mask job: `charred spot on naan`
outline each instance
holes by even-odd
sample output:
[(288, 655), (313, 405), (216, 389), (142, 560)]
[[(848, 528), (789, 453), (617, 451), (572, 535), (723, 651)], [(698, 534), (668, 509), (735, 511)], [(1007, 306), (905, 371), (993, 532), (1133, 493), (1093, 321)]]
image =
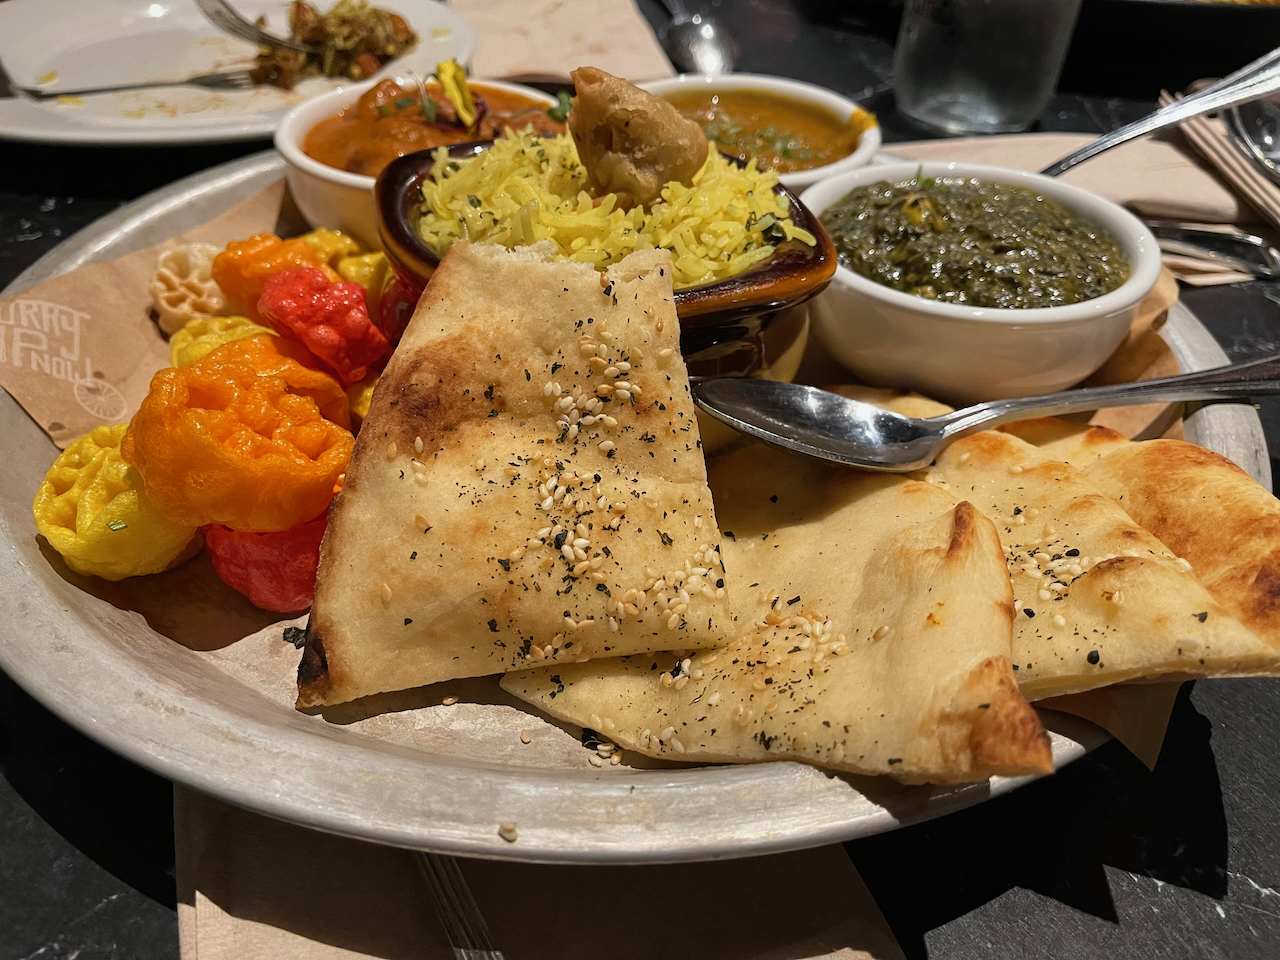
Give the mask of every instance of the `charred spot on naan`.
[(978, 512), (972, 504), (966, 501), (960, 501), (954, 509), (954, 527), (947, 553), (948, 557), (956, 556), (975, 545), (977, 537), (981, 535), (977, 522)]
[(1274, 622), (1280, 619), (1280, 558), (1273, 556), (1267, 558), (1252, 579), (1248, 581), (1247, 574), (1239, 577), (1240, 585), (1251, 589), (1253, 600), (1251, 606), (1246, 612), (1246, 621)]
[(429, 354), (416, 354), (406, 357), (407, 362), (391, 366), (377, 384), (371, 407), (386, 405), (393, 411), (384, 421), (383, 442), (394, 442), (402, 449), (413, 448), (419, 436), (425, 443), (438, 442), (465, 422), (493, 417), (507, 409), (505, 399), (493, 384), (482, 383), (478, 374), (481, 358), (488, 353), (473, 337), (456, 336), (438, 342)]
[(308, 707), (322, 704), (332, 682), (321, 629), (313, 617), (308, 623), (306, 640), (297, 674), (298, 691), (297, 707)]
[(991, 657), (979, 664), (970, 674), (957, 699), (966, 705), (963, 714), (955, 718), (968, 724), (968, 738), (965, 746), (974, 767), (992, 771), (993, 775), (1019, 775), (1031, 767), (1043, 774), (1053, 773), (1053, 766), (1050, 740), (1037, 714), (1022, 696), (1013, 677), (1011, 661), (1005, 657)]

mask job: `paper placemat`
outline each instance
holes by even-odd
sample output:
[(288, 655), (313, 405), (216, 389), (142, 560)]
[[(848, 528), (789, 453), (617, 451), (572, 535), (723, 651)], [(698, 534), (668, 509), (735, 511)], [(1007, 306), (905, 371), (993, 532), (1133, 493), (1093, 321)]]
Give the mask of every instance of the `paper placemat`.
[[(746, 860), (658, 866), (554, 866), (470, 860), (460, 864), (505, 960), (900, 960), (904, 956), (881, 913), (841, 845)], [(175, 787), (175, 844), (182, 960), (455, 960), (409, 851), (327, 835), (246, 812), (182, 787)]]
[(0, 383), (61, 448), (99, 425), (117, 423), (131, 416), (147, 393), (154, 373), (170, 364), (169, 346), (152, 319), (149, 286), (160, 252), (184, 242), (197, 240), (220, 245), (277, 227), (286, 193), (284, 180), (239, 203), (218, 218), (177, 238), (114, 260), (89, 265), (0, 300)]
[(676, 74), (648, 23), (631, 0), (452, 0), (451, 6), (469, 22), (477, 33), (477, 46), (472, 64), (476, 77), (568, 81), (570, 71), (584, 65), (596, 66), (635, 82), (669, 76)]

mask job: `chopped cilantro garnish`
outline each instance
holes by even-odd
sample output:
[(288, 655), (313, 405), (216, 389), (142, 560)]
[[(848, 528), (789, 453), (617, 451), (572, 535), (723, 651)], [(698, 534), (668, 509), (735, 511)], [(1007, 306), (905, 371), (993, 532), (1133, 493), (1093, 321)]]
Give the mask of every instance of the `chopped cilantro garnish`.
[(562, 122), (566, 120), (571, 108), (571, 98), (569, 94), (564, 91), (557, 92), (557, 104), (546, 111), (548, 116), (552, 119)]

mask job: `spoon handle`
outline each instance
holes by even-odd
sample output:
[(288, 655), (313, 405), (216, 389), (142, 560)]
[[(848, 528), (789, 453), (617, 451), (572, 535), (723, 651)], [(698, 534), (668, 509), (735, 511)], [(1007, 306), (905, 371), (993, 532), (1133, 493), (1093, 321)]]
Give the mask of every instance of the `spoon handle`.
[(1057, 176), (1078, 164), (1125, 142), (1205, 113), (1254, 100), (1280, 89), (1280, 63), (1271, 62), (1277, 55), (1273, 52), (1206, 89), (1176, 101), (1142, 118), (1098, 138), (1040, 171), (1044, 176)]
[(1036, 416), (1051, 416), (1133, 404), (1195, 400), (1217, 401), (1280, 393), (1280, 354), (1252, 361), (1174, 376), (1122, 384), (1085, 388), (1047, 395), (991, 401), (966, 408), (936, 419), (945, 422), (944, 435), (949, 438), (978, 429)]
[(672, 19), (672, 23), (681, 23), (691, 19), (691, 15), (682, 0), (660, 0), (660, 3), (666, 8)]

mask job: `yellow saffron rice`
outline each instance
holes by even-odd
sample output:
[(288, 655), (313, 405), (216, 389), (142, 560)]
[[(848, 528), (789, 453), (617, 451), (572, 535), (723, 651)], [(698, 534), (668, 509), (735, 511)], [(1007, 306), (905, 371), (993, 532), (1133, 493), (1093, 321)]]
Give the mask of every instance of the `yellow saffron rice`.
[(547, 138), (526, 133), (495, 140), (492, 148), (471, 159), (451, 160), (445, 147), (437, 149), (431, 178), (424, 182), (419, 234), (431, 250), (441, 257), (457, 239), (499, 244), (512, 248), (550, 239), (557, 247), (559, 257), (604, 268), (637, 250), (661, 247), (672, 251), (675, 288), (700, 285), (735, 276), (768, 259), (778, 243), (791, 240), (814, 246), (814, 236), (791, 223), (787, 198), (774, 192), (777, 174), (757, 170), (753, 159), (744, 169), (729, 162), (712, 147), (707, 161), (689, 186), (669, 182), (651, 209), (620, 210), (612, 193), (597, 200), (588, 195), (588, 180), (569, 135)]

